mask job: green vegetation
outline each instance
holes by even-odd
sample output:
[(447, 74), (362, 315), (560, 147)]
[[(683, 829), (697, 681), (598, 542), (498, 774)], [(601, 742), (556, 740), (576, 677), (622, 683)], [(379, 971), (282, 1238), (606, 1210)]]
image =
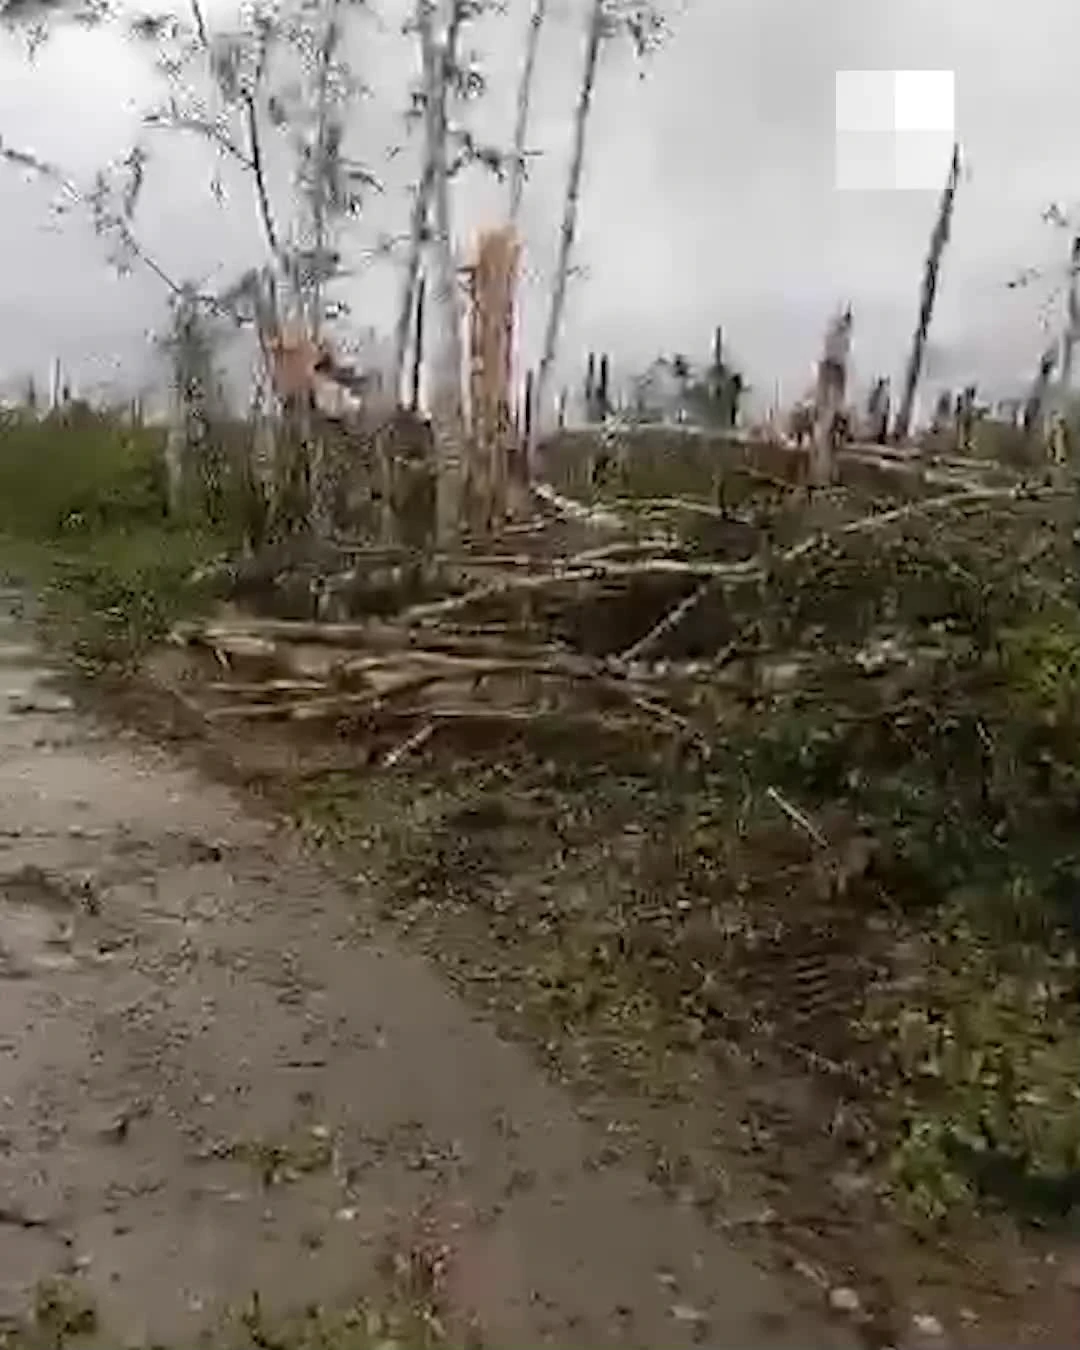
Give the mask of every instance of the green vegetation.
[[(205, 1333), (198, 1341), (198, 1350), (459, 1350), (478, 1350), (479, 1343), (473, 1336), (452, 1337), (440, 1316), (437, 1298), (428, 1280), (422, 1287), (415, 1278), (416, 1255), (386, 1259), (383, 1299), (361, 1299), (342, 1309), (313, 1305), (292, 1316), (270, 1316), (256, 1292), (242, 1307), (228, 1310), (217, 1329)], [(74, 1350), (80, 1346), (110, 1346), (101, 1326), (97, 1306), (85, 1288), (70, 1279), (51, 1277), (39, 1282), (34, 1292), (33, 1307), (25, 1323), (0, 1325), (0, 1350)], [(182, 1350), (169, 1344), (157, 1350)]]
[(39, 592), (47, 628), (69, 646), (75, 659), (84, 669), (127, 668), (181, 615), (201, 606), (207, 594), (190, 580), (196, 566), (234, 543), (227, 529), (167, 517), (161, 431), (124, 425), (118, 417), (77, 406), (39, 420), (21, 412), (6, 412), (0, 419), (0, 563), (8, 573), (28, 579)]
[[(573, 733), (500, 734), (494, 747), (465, 724), (393, 770), (329, 772), (314, 724), (292, 743), (292, 805), (313, 837), (347, 855), (350, 873), (372, 880), (383, 917), (424, 948), (469, 995), (539, 1047), (560, 1076), (585, 1088), (696, 1114), (714, 1143), (689, 1161), (657, 1152), (656, 1177), (718, 1201), (733, 1154), (766, 1155), (774, 1194), (795, 1195), (856, 1269), (860, 1228), (829, 1181), (852, 1167), (867, 1182), (859, 1203), (886, 1204), (921, 1240), (986, 1218), (1074, 1229), (1080, 1209), (1080, 734), (1080, 620), (1071, 498), (1044, 489), (891, 516), (880, 530), (846, 529), (893, 505), (844, 487), (807, 499), (748, 471), (724, 472), (715, 446), (694, 445), (681, 463), (659, 442), (631, 455), (618, 487), (647, 530), (671, 527), (686, 555), (763, 560), (754, 584), (716, 584), (657, 651), (671, 667), (641, 676), (710, 747), (708, 756)], [(133, 665), (176, 619), (210, 599), (190, 578), (198, 563), (236, 547), (236, 532), (167, 520), (156, 436), (87, 418), (0, 427), (0, 518), (7, 556), (42, 587), (48, 616), (90, 670)], [(479, 607), (490, 630), (598, 653), (627, 649), (699, 582), (672, 574), (541, 604), (499, 593)], [(342, 1318), (315, 1311), (260, 1341), (285, 1347), (427, 1345), (428, 1323), (399, 1331), (360, 1308)], [(324, 1149), (256, 1140), (237, 1149), (270, 1187), (325, 1162)], [(578, 493), (579, 449), (568, 436), (552, 456), (562, 487)], [(723, 504), (711, 515), (651, 501), (675, 493)], [(797, 1078), (804, 1087), (776, 1108), (766, 1100)], [(351, 723), (339, 742), (352, 746), (367, 730)], [(789, 545), (821, 531), (813, 546), (787, 554)], [(308, 742), (321, 770), (305, 773)], [(278, 733), (263, 721), (261, 748)]]
[[(353, 849), (364, 874), (391, 878), (383, 909), (462, 985), (557, 1057), (560, 1074), (711, 1106), (694, 1057), (742, 1055), (786, 1074), (794, 1062), (823, 1070), (826, 1089), (793, 1107), (784, 1127), (814, 1154), (824, 1178), (852, 1153), (823, 1142), (840, 1108), (858, 1123), (855, 1155), (897, 1212), (921, 1231), (983, 1211), (1045, 1224), (1076, 1224), (1080, 1201), (1080, 901), (1080, 638), (1068, 498), (1031, 497), (934, 518), (915, 515), (900, 529), (846, 538), (775, 565), (765, 584), (707, 598), (679, 636), (686, 648), (728, 650), (727, 661), (685, 688), (684, 704), (715, 747), (705, 765), (640, 754), (618, 764), (600, 745), (503, 750), (498, 763), (458, 746), (432, 769), (372, 785), (350, 774), (305, 780), (297, 810), (317, 836)], [(726, 1068), (722, 1091), (735, 1117), (739, 1088), (761, 1072)], [(619, 597), (605, 596), (607, 623)]]

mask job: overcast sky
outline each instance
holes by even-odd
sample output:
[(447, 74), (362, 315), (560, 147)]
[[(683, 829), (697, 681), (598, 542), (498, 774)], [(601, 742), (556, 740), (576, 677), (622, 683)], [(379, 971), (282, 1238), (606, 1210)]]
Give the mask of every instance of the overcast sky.
[[(753, 385), (770, 395), (778, 379), (787, 398), (803, 392), (828, 312), (842, 299), (855, 304), (855, 365), (860, 378), (903, 368), (936, 192), (841, 192), (834, 187), (834, 75), (840, 69), (954, 69), (959, 132), (967, 159), (933, 337), (931, 376), (951, 384), (973, 377), (1003, 394), (1033, 371), (1045, 334), (1048, 286), (1009, 291), (1005, 284), (1023, 266), (1062, 267), (1068, 237), (1040, 221), (1048, 201), (1080, 202), (1080, 86), (1074, 56), (1080, 48), (1080, 5), (1064, 0), (677, 0), (670, 39), (643, 73), (628, 48), (612, 43), (603, 58), (589, 140), (577, 262), (563, 346), (565, 367), (576, 376), (588, 348), (607, 349), (621, 373), (666, 350), (706, 357), (713, 326), (721, 322)], [(162, 322), (165, 298), (160, 283), (142, 273), (117, 280), (91, 231), (74, 215), (58, 227), (47, 219), (49, 194), (0, 165), (0, 376), (44, 375), (57, 354), (85, 388), (121, 369), (132, 385), (150, 368), (146, 331)], [(57, 29), (32, 64), (16, 37), (0, 37), (0, 137), (57, 161), (80, 181), (140, 136), (140, 112), (161, 92), (145, 55), (107, 27), (90, 32)], [(412, 155), (386, 156), (403, 138), (401, 115), (415, 53), (399, 30), (407, 0), (374, 0), (384, 20), (356, 18), (355, 64), (373, 90), (352, 121), (351, 146), (386, 177), (387, 191), (349, 234), (348, 251), (361, 270), (347, 288), (355, 324), (390, 328), (398, 276), (394, 263), (364, 259), (377, 232), (404, 228)], [(223, 280), (263, 257), (249, 187), (233, 180), (225, 208), (207, 192), (209, 159), (201, 147), (153, 134), (153, 165), (141, 207), (140, 234), (174, 275)], [(531, 144), (539, 152), (527, 191), (524, 344), (535, 358), (560, 211), (574, 93), (581, 61), (584, 0), (556, 0), (543, 45)], [(484, 104), (468, 114), (486, 135), (507, 144), (529, 0), (508, 0), (508, 12), (475, 32), (492, 82)], [(502, 189), (473, 178), (459, 187), (456, 206), (463, 248), (473, 227), (499, 218)], [(211, 22), (227, 22), (227, 5), (210, 3)], [(284, 197), (286, 158), (279, 155), (277, 190)]]

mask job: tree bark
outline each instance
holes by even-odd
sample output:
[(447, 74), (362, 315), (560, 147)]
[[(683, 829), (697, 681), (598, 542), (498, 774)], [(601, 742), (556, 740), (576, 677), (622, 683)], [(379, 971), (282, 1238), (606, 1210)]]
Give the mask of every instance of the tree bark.
[(932, 318), (942, 257), (949, 238), (951, 222), (960, 170), (960, 151), (958, 142), (954, 147), (949, 171), (932, 234), (923, 277), (918, 319), (914, 333), (895, 428), (895, 440), (901, 444), (909, 435), (916, 391), (921, 371), (927, 336)]
[(593, 0), (587, 31), (585, 56), (573, 127), (573, 140), (555, 274), (553, 280), (541, 358), (537, 371), (534, 393), (535, 400), (527, 449), (527, 461), (530, 475), (536, 472), (537, 448), (564, 314), (569, 271), (576, 233), (583, 174), (587, 124), (590, 113), (605, 23), (605, 0)]
[(317, 343), (320, 338), (324, 321), (325, 283), (321, 270), (329, 239), (325, 166), (331, 127), (330, 79), (334, 54), (341, 37), (338, 12), (342, 0), (327, 0), (324, 28), (319, 46), (315, 83), (316, 87), (316, 180), (311, 193), (312, 230), (317, 272), (312, 286), (308, 319), (311, 338)]
[[(416, 187), (410, 217), (409, 242), (395, 331), (394, 365), (392, 378), (397, 396), (401, 399), (408, 355), (409, 335), (416, 307), (424, 244), (430, 220), (433, 181), (431, 167), (426, 150)], [(465, 0), (454, 0), (441, 66), (442, 114), (445, 127), (445, 101), (449, 75), (456, 62), (461, 29), (466, 16)]]
[(1066, 306), (1066, 317), (1062, 341), (1061, 367), (1059, 372), (1060, 400), (1063, 410), (1067, 404), (1071, 389), (1075, 348), (1080, 332), (1080, 233), (1073, 238), (1071, 248)]
[(413, 331), (413, 353), (409, 407), (413, 414), (420, 414), (420, 394), (424, 348), (425, 280), (421, 274), (416, 288), (415, 321)]
[(516, 225), (519, 218), (525, 179), (525, 151), (533, 86), (541, 31), (546, 18), (548, 0), (532, 0), (532, 7), (526, 41), (524, 58), (518, 90), (509, 185), (509, 224)]
[(410, 218), (409, 241), (395, 330), (393, 386), (399, 400), (402, 395), (409, 345), (409, 339), (415, 307), (415, 298), (420, 274), (425, 230), (429, 216), (431, 189), (431, 167), (425, 163), (415, 188)]
[(440, 542), (452, 541), (461, 526), (464, 439), (461, 310), (452, 234), (447, 153), (446, 85), (442, 55), (434, 38), (434, 0), (417, 0), (417, 21), (422, 55), (426, 135), (425, 160), (431, 171), (431, 204), (433, 213), (431, 323), (433, 329), (430, 406), (437, 475), (436, 531)]

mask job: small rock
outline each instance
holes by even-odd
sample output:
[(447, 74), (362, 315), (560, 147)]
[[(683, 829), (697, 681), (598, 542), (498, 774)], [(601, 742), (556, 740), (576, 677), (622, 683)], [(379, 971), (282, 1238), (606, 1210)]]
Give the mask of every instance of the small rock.
[(122, 1114), (111, 1119), (99, 1128), (99, 1137), (108, 1142), (117, 1143), (122, 1143), (128, 1138), (130, 1127), (130, 1117), (126, 1114)]
[(936, 1317), (930, 1314), (916, 1314), (912, 1319), (912, 1325), (917, 1334), (928, 1339), (938, 1339), (944, 1337), (945, 1331), (941, 1321)]
[(702, 1325), (708, 1322), (708, 1317), (706, 1313), (690, 1305), (682, 1304), (676, 1304), (671, 1307), (671, 1315), (678, 1322), (697, 1325)]
[(829, 1305), (835, 1311), (850, 1314), (856, 1314), (860, 1312), (862, 1307), (858, 1293), (850, 1287), (839, 1286), (830, 1289), (828, 1296)]

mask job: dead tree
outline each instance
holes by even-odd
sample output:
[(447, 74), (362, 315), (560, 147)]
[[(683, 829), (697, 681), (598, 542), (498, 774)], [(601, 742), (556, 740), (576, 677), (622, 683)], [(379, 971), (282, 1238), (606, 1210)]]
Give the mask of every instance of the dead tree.
[(519, 246), (513, 228), (508, 226), (482, 232), (478, 240), (476, 259), (469, 273), (470, 313), (470, 382), (471, 438), (467, 485), (471, 523), (485, 533), (498, 528), (506, 517), (511, 434), (510, 395), (513, 379), (514, 306)]
[(851, 307), (846, 305), (831, 321), (826, 330), (822, 356), (819, 362), (814, 403), (814, 430), (810, 452), (809, 480), (815, 486), (824, 486), (832, 480), (835, 451), (841, 431), (841, 420), (845, 405), (848, 363), (850, 352), (853, 318)]
[(1059, 350), (1056, 343), (1046, 349), (1041, 356), (1037, 372), (1024, 405), (1022, 422), (1024, 431), (1029, 444), (1042, 434), (1047, 397), (1054, 370), (1059, 358)]
[(936, 400), (931, 423), (931, 433), (935, 436), (940, 436), (947, 432), (952, 419), (954, 402), (951, 390), (945, 389), (940, 392)]
[(1062, 340), (1062, 351), (1059, 383), (1064, 400), (1067, 400), (1071, 387), (1075, 346), (1080, 335), (1080, 233), (1073, 237), (1071, 249), (1064, 330)]
[(536, 407), (526, 452), (530, 471), (535, 471), (540, 424), (553, 373), (564, 313), (582, 191), (587, 130), (593, 99), (600, 55), (605, 39), (622, 30), (628, 32), (639, 54), (645, 54), (664, 32), (664, 25), (659, 13), (648, 1), (592, 0), (586, 28), (584, 57), (573, 122), (571, 151), (554, 275), (552, 281), (541, 355), (536, 377)]
[(540, 36), (546, 17), (548, 0), (533, 0), (526, 40), (524, 58), (518, 88), (509, 182), (509, 203), (508, 220), (511, 225), (516, 225), (519, 217), (524, 188), (526, 146), (532, 91), (534, 83)]
[(610, 362), (609, 355), (605, 351), (600, 357), (595, 394), (596, 404), (597, 420), (602, 422), (609, 414), (611, 410), (610, 401)]
[[(447, 176), (450, 181), (471, 165), (478, 164), (493, 170), (502, 170), (499, 152), (478, 144), (466, 127), (458, 126), (452, 134), (448, 123), (451, 95), (460, 103), (476, 96), (485, 88), (483, 78), (476, 70), (462, 63), (460, 54), (462, 35), (466, 24), (484, 13), (489, 0), (451, 0), (450, 16), (444, 40), (439, 46), (438, 65), (447, 143)], [(393, 386), (400, 394), (405, 376), (409, 335), (426, 247), (431, 242), (432, 230), (431, 212), (434, 183), (433, 173), (425, 151), (421, 158), (421, 165), (411, 204), (407, 249), (395, 329)], [(426, 108), (426, 87), (423, 83), (414, 95), (409, 117)]]
[(445, 66), (445, 54), (435, 40), (433, 0), (417, 0), (417, 26), (422, 58), (425, 138), (424, 160), (431, 175), (431, 200), (433, 225), (431, 318), (434, 331), (430, 410), (437, 462), (437, 533), (441, 542), (453, 540), (463, 524), (461, 516), (464, 462), (463, 374), (460, 303), (450, 207)]
[(413, 335), (413, 358), (411, 374), (410, 410), (416, 416), (420, 409), (420, 390), (423, 365), (424, 344), (425, 278), (421, 275), (417, 286)]
[(531, 368), (526, 373), (518, 421), (520, 434), (519, 438), (521, 445), (527, 445), (530, 440), (532, 424), (534, 413), (534, 373)]
[(916, 392), (921, 372), (927, 337), (932, 319), (943, 255), (949, 239), (956, 192), (959, 180), (961, 163), (959, 144), (955, 142), (948, 174), (931, 236), (922, 283), (918, 316), (905, 373), (895, 429), (895, 439), (902, 444), (909, 436)]
[(535, 470), (536, 440), (553, 369), (565, 305), (571, 259), (576, 233), (583, 177), (587, 127), (592, 103), (599, 57), (606, 24), (605, 0), (593, 0), (586, 34), (585, 55), (573, 124), (573, 138), (555, 271), (552, 284), (542, 350), (536, 378), (536, 412), (531, 429), (533, 438), (526, 450), (530, 471)]
[(220, 520), (224, 488), (224, 467), (220, 461), (220, 445), (215, 445), (210, 422), (217, 382), (213, 366), (212, 339), (193, 286), (185, 286), (172, 305), (172, 329), (162, 344), (170, 358), (172, 413), (166, 440), (165, 459), (170, 509), (178, 513), (195, 507), (215, 521)]
[(973, 384), (965, 387), (957, 399), (956, 412), (956, 445), (957, 453), (964, 456), (970, 456), (974, 449), (974, 435), (976, 419), (977, 386)]
[(888, 438), (890, 414), (890, 382), (888, 376), (878, 378), (873, 385), (868, 401), (867, 410), (867, 433), (871, 441), (883, 446)]
[(1072, 238), (1066, 299), (1066, 311), (1061, 342), (1061, 358), (1055, 405), (1053, 410), (1049, 449), (1052, 462), (1060, 468), (1071, 459), (1072, 441), (1074, 432), (1071, 405), (1073, 368), (1075, 347), (1080, 334), (1080, 233)]

